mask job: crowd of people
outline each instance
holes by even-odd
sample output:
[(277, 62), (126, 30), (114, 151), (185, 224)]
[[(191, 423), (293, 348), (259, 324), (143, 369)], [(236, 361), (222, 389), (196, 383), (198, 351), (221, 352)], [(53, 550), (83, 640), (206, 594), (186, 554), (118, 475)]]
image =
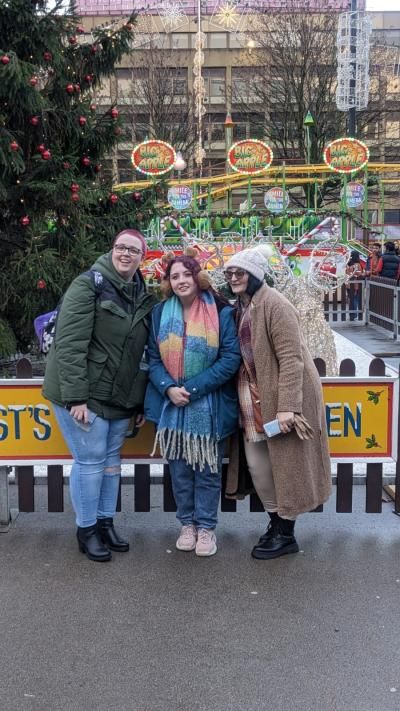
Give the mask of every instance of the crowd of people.
[(362, 307), (361, 298), (362, 298), (361, 281), (364, 278), (387, 278), (399, 281), (400, 277), (400, 251), (398, 246), (394, 241), (389, 241), (384, 244), (384, 249), (383, 254), (381, 243), (375, 242), (371, 245), (370, 252), (363, 268), (360, 258), (360, 253), (356, 250), (352, 250), (346, 268), (346, 272), (349, 278), (347, 284), (347, 298), (349, 306), (350, 321), (358, 320), (361, 316)]
[[(296, 517), (325, 503), (331, 492), (331, 472), (321, 382), (300, 330), (298, 312), (283, 295), (266, 284), (267, 258), (256, 248), (242, 250), (227, 261), (223, 272), (230, 289), (230, 300), (216, 291), (192, 252), (169, 258), (161, 284), (163, 299), (159, 304), (148, 292), (139, 268), (146, 254), (146, 242), (139, 230), (127, 229), (116, 235), (111, 250), (71, 283), (59, 308), (54, 339), (49, 353), (42, 394), (52, 402), (55, 416), (73, 458), (69, 489), (76, 519), (79, 550), (95, 562), (109, 561), (113, 552), (128, 552), (130, 543), (119, 535), (114, 525), (121, 471), (121, 449), (129, 428), (140, 429), (146, 420), (155, 424), (154, 449), (168, 462), (180, 529), (175, 548), (207, 558), (217, 552), (216, 530), (222, 482), (222, 462), (224, 455), (229, 457), (225, 496), (239, 498), (256, 491), (268, 516), (268, 526), (252, 550), (253, 558), (268, 559), (299, 551), (294, 532)], [(364, 275), (398, 276), (400, 260), (393, 243), (387, 243), (383, 256), (375, 243), (364, 273), (357, 251), (352, 252), (348, 265), (351, 310), (356, 314), (360, 306), (357, 279)]]

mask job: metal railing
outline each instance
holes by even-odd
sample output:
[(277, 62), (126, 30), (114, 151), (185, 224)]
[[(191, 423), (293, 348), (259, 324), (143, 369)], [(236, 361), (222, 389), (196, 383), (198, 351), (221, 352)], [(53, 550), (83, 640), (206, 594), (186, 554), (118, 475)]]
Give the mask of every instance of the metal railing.
[[(355, 281), (339, 289), (324, 295), (324, 311), (326, 320), (332, 325), (342, 325), (346, 323), (357, 323), (361, 325), (370, 325), (391, 333), (394, 339), (398, 340), (400, 336), (400, 298), (399, 294), (400, 288), (396, 280), (384, 278), (369, 278)], [(354, 306), (354, 288), (357, 284), (357, 292), (359, 299), (359, 305)]]

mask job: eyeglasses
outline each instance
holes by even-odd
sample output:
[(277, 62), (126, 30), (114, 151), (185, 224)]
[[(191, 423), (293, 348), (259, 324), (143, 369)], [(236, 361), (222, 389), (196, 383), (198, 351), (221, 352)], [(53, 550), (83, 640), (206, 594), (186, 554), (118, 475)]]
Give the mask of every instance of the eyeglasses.
[(129, 247), (125, 245), (121, 244), (118, 244), (114, 245), (114, 250), (119, 254), (123, 254), (126, 252), (131, 256), (138, 256), (142, 254), (142, 250), (133, 246)]
[(240, 269), (239, 269), (232, 271), (230, 270), (224, 271), (224, 275), (226, 279), (228, 282), (232, 281), (233, 277), (234, 277), (239, 280), (243, 278), (247, 273), (246, 270)]

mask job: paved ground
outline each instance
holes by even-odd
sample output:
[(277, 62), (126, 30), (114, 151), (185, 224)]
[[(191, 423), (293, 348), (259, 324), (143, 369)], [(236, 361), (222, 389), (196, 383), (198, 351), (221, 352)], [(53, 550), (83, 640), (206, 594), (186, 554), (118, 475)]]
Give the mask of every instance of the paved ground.
[[(206, 561), (177, 551), (174, 546), (177, 527), (174, 515), (161, 513), (156, 496), (154, 510), (148, 514), (132, 513), (132, 486), (123, 487), (123, 513), (118, 516), (119, 527), (132, 543), (131, 553), (115, 555), (109, 564), (93, 564), (77, 550), (72, 512), (53, 514), (46, 513), (46, 487), (36, 486), (37, 513), (19, 515), (8, 533), (0, 534), (0, 711), (400, 711), (399, 641), (400, 637), (400, 519), (393, 514), (393, 503), (384, 503), (382, 515), (363, 514), (364, 486), (354, 486), (354, 514), (335, 514), (334, 496), (322, 514), (306, 514), (297, 523), (297, 535), (303, 553), (268, 562), (254, 561), (248, 553), (266, 524), (264, 514), (249, 514), (244, 501), (236, 514), (222, 514), (218, 531), (219, 553)], [(369, 355), (357, 352), (357, 347), (342, 342), (342, 353), (365, 365)], [(361, 333), (358, 327), (339, 330), (351, 340)], [(363, 349), (377, 352), (371, 341), (364, 341)], [(12, 503), (15, 507), (16, 487), (11, 487)], [(363, 337), (375, 337), (364, 329)]]
[(370, 353), (375, 357), (380, 357), (384, 360), (386, 364), (398, 371), (400, 363), (400, 342), (394, 340), (389, 333), (374, 328), (370, 326), (365, 326), (361, 324), (341, 326), (332, 325), (335, 332), (348, 339), (357, 346)]
[[(219, 552), (214, 558), (202, 560), (174, 549), (176, 527), (174, 515), (161, 513), (156, 507), (151, 514), (119, 514), (119, 526), (132, 542), (131, 553), (116, 555), (109, 564), (94, 564), (77, 551), (71, 512), (20, 514), (9, 533), (0, 535), (1, 576), (0, 581), (0, 708), (5, 711), (272, 711), (396, 711), (400, 708), (399, 617), (400, 589), (400, 519), (392, 514), (393, 504), (385, 503), (382, 515), (366, 515), (362, 510), (364, 487), (354, 489), (357, 512), (353, 514), (335, 514), (332, 502), (322, 514), (305, 514), (298, 523), (298, 537), (303, 553), (268, 562), (253, 561), (248, 552), (264, 526), (264, 514), (248, 514), (245, 506), (236, 514), (222, 514), (218, 532)], [(45, 487), (38, 486), (39, 504), (45, 508)]]

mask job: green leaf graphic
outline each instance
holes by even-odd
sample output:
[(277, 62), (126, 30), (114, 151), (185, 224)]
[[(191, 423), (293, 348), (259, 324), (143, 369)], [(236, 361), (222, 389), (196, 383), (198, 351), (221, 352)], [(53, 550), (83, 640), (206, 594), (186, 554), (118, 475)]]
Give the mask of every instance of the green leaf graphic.
[(381, 395), (384, 391), (377, 391), (367, 390), (367, 394), (369, 395), (368, 400), (368, 401), (372, 401), (374, 404), (378, 404), (379, 403), (379, 399)]

